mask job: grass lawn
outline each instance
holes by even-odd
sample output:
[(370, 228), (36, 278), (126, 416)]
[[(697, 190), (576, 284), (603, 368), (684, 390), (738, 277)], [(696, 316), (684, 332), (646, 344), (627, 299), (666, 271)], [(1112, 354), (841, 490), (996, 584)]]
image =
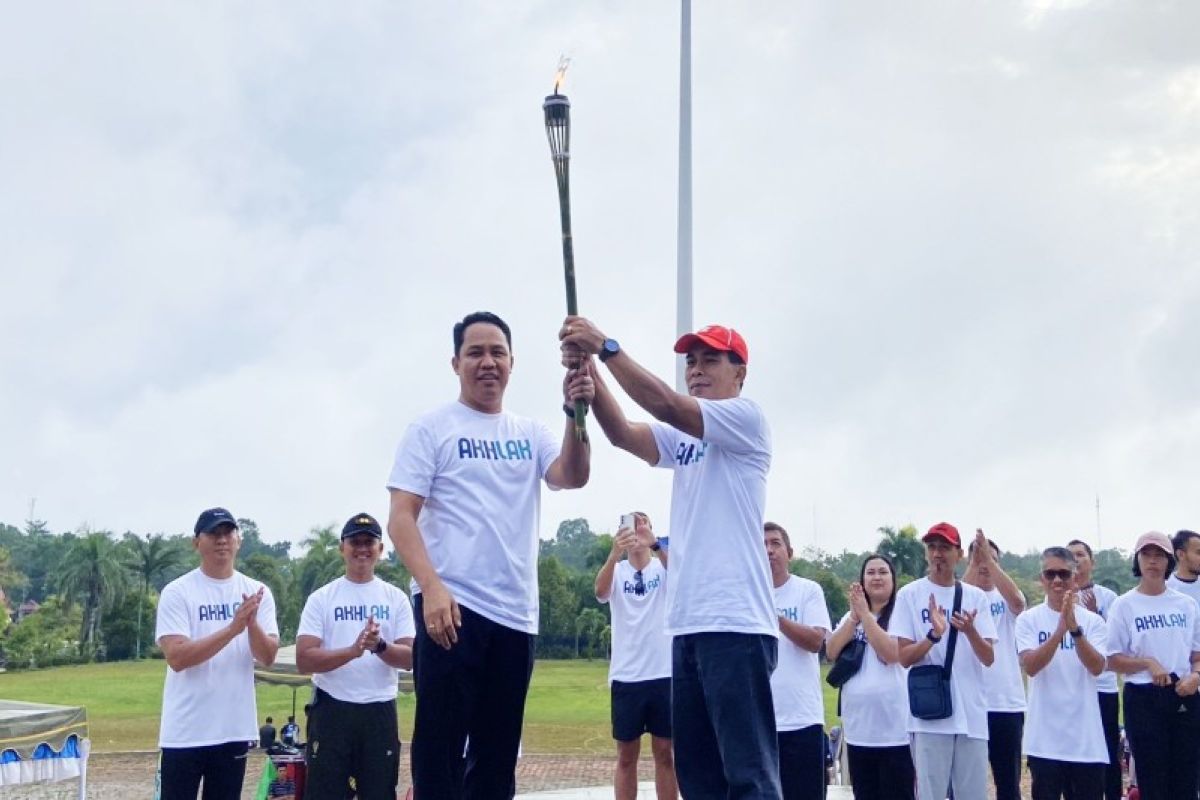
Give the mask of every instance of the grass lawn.
[[(160, 660), (144, 660), (6, 673), (0, 676), (0, 696), (9, 699), (87, 707), (91, 737), (96, 751), (109, 752), (155, 749), (166, 664)], [(607, 679), (607, 661), (538, 661), (535, 667), (525, 717), (524, 748), (530, 753), (603, 754), (612, 750)], [(257, 685), (259, 719), (271, 714), (279, 728), (291, 709), (292, 691), (289, 687)], [(398, 702), (402, 740), (410, 739), (415, 701), (411, 695), (401, 695)], [(827, 725), (836, 724), (837, 692), (822, 681)], [(303, 724), (303, 705), (309, 693), (304, 687), (296, 692), (299, 721)]]

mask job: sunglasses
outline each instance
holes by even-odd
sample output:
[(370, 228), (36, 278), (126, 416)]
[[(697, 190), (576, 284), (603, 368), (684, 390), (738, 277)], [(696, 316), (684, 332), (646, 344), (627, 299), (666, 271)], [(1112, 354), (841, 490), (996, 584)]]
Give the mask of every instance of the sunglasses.
[(635, 571), (634, 580), (634, 588), (633, 590), (635, 595), (640, 596), (644, 595), (646, 590), (645, 584), (643, 580), (643, 574), (641, 570)]
[(1041, 572), (1043, 578), (1048, 582), (1053, 582), (1056, 578), (1065, 581), (1069, 581), (1073, 576), (1073, 572), (1068, 569), (1046, 569)]

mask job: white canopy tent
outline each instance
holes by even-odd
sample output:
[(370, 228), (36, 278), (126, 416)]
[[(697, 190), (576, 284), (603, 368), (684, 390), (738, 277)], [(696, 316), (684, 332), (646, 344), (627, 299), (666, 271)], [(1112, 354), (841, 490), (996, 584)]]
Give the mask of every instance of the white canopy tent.
[(79, 799), (86, 797), (86, 771), (90, 745), (86, 708), (41, 704), (0, 699), (0, 787), (79, 778)]

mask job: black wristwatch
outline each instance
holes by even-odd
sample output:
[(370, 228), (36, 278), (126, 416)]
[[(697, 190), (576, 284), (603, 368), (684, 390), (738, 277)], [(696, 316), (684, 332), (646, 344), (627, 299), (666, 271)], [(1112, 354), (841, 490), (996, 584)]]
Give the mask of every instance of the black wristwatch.
[(598, 354), (599, 361), (603, 363), (620, 352), (620, 344), (614, 339), (609, 338), (604, 341)]
[(388, 648), (388, 644), (386, 640), (381, 637), (373, 649), (373, 653), (377, 655), (382, 655)]
[(1083, 634), (1082, 626), (1078, 626), (1073, 629), (1068, 631), (1069, 635), (1073, 638), (1080, 638)]
[(935, 636), (932, 630), (927, 632), (927, 633), (925, 638), (931, 642), (931, 643), (936, 644), (940, 642), (942, 637), (940, 636)]
[(650, 545), (649, 549), (654, 552), (659, 552), (661, 549), (661, 544), (657, 538), (656, 538), (654, 542)]

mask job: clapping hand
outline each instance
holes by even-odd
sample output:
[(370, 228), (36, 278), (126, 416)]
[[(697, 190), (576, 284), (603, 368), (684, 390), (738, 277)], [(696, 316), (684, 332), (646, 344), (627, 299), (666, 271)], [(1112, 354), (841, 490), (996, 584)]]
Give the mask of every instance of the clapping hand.
[(860, 623), (865, 617), (870, 615), (870, 610), (865, 593), (860, 583), (853, 581), (848, 588), (848, 597), (850, 608), (851, 620), (856, 624)]
[(1094, 613), (1098, 613), (1098, 606), (1094, 590), (1091, 587), (1078, 590), (1079, 598), (1084, 608)]
[(380, 637), (380, 624), (374, 620), (373, 613), (368, 619), (367, 623), (356, 639), (355, 647), (362, 652), (373, 651), (378, 644)]
[(976, 609), (967, 611), (960, 610), (959, 612), (954, 613), (950, 620), (950, 624), (965, 635), (969, 635), (975, 631), (974, 622), (978, 613)]
[(1069, 590), (1064, 593), (1061, 617), (1061, 624), (1065, 631), (1069, 632), (1075, 630), (1078, 626), (1075, 615), (1075, 611), (1077, 600), (1077, 592), (1074, 590)]
[(265, 591), (265, 587), (261, 587), (258, 591), (249, 595), (242, 594), (242, 602), (235, 612), (231, 625), (238, 635), (245, 630), (256, 620), (256, 615)]
[(940, 638), (945, 634), (947, 628), (947, 620), (945, 614), (937, 604), (935, 596), (931, 592), (929, 600), (928, 608), (933, 637)]
[(974, 541), (974, 546), (972, 552), (972, 561), (978, 565), (983, 565), (994, 559), (994, 554), (988, 541), (982, 529), (977, 529)]

